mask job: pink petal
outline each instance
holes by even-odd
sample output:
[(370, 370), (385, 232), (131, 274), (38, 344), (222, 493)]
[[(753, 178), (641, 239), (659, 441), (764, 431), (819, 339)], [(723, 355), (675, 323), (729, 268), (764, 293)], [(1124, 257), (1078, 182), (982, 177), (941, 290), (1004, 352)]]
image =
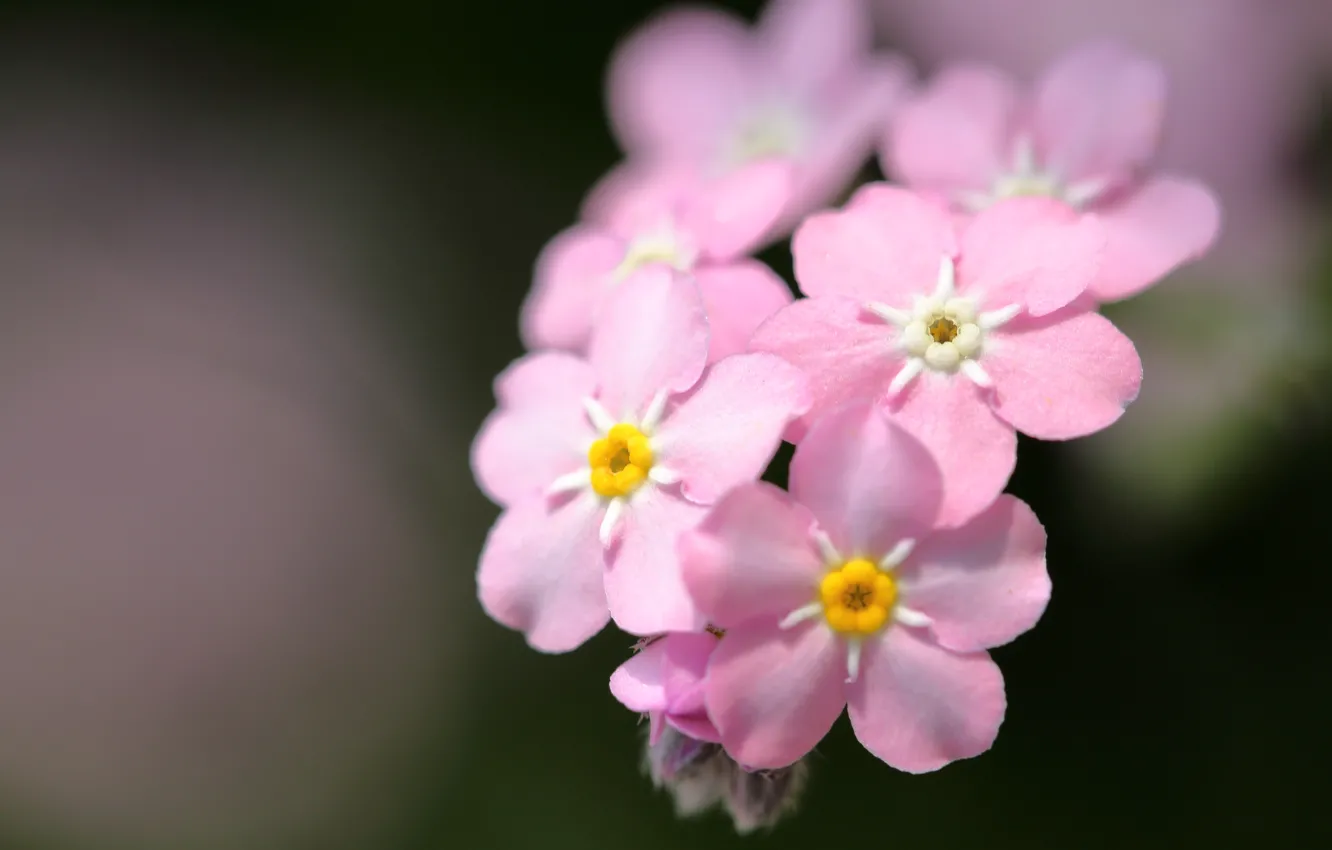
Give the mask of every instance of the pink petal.
[(1075, 300), (1095, 279), (1103, 263), (1106, 237), (1095, 216), (1082, 215), (1064, 203), (1046, 198), (1020, 197), (999, 202), (975, 216), (963, 234), (963, 253), (958, 268), (959, 290), (980, 296), (982, 309), (1000, 309), (1010, 304), (1023, 305), (1033, 315), (1045, 315)]
[(700, 610), (716, 625), (726, 629), (767, 614), (774, 622), (813, 600), (824, 565), (810, 535), (816, 521), (810, 511), (781, 489), (762, 481), (733, 488), (717, 503), (696, 529), (681, 536), (677, 546), (685, 585)]
[(669, 714), (684, 717), (695, 714), (704, 714), (703, 683), (710, 657), (718, 645), (719, 638), (708, 632), (693, 633), (672, 633), (657, 641), (665, 646), (665, 655), (662, 662), (662, 674), (668, 701), (667, 710)]
[(822, 623), (806, 623), (784, 631), (775, 624), (753, 623), (728, 631), (711, 658), (706, 689), (707, 712), (720, 731), (723, 746), (733, 759), (753, 769), (777, 768), (790, 765), (811, 751), (825, 736), (845, 706), (846, 651), (842, 642)]
[(584, 199), (580, 214), (581, 218), (626, 240), (646, 227), (660, 226), (664, 221), (673, 221), (678, 214), (682, 203), (698, 191), (699, 180), (698, 169), (685, 163), (646, 161), (630, 159), (618, 164), (595, 183)]
[(897, 332), (877, 317), (867, 312), (859, 302), (841, 297), (822, 297), (799, 300), (778, 312), (758, 328), (751, 340), (750, 350), (771, 352), (800, 368), (807, 376), (812, 397), (809, 414), (788, 429), (787, 438), (798, 441), (813, 420), (826, 411), (851, 401), (881, 397), (905, 361), (892, 341)]
[(1016, 463), (1016, 436), (1012, 427), (995, 416), (982, 391), (962, 375), (946, 376), (927, 371), (912, 382), (900, 397), (889, 404), (894, 420), (926, 446), (939, 464), (943, 477), (943, 493), (938, 522), (939, 526), (952, 527), (963, 524), (989, 506), (1004, 489)]
[(794, 300), (785, 281), (764, 264), (756, 260), (742, 260), (731, 264), (696, 268), (694, 273), (707, 313), (711, 336), (709, 362), (714, 363), (728, 356), (746, 351), (753, 333), (762, 322)]
[(749, 100), (756, 59), (750, 29), (740, 18), (725, 12), (702, 9), (674, 9), (658, 15), (639, 29), (617, 48), (609, 66), (607, 100), (613, 128), (622, 147), (627, 153), (695, 157), (711, 151), (728, 125)]
[(666, 710), (667, 701), (663, 665), (665, 661), (666, 646), (664, 640), (657, 640), (632, 656), (615, 670), (610, 679), (610, 689), (613, 696), (629, 710), (646, 713)]
[(590, 343), (589, 359), (600, 381), (600, 401), (612, 415), (622, 420), (637, 419), (657, 392), (681, 392), (695, 385), (705, 365), (709, 346), (708, 326), (701, 295), (692, 279), (662, 265), (642, 268), (619, 285), (607, 304)]
[(611, 291), (611, 274), (623, 258), (626, 247), (623, 241), (610, 234), (592, 227), (578, 226), (562, 232), (545, 246), (537, 260), (533, 287), (525, 299), (521, 310), (520, 329), (524, 345), (530, 349), (551, 348), (579, 351), (584, 350), (604, 302)]
[(846, 689), (851, 722), (857, 738), (869, 751), (893, 767), (912, 774), (934, 771), (953, 761), (973, 757), (992, 747), (1005, 713), (1006, 703), (1002, 674), (987, 653), (958, 654), (931, 644), (907, 628), (896, 626), (883, 631), (881, 639), (866, 641), (860, 677)]
[(1003, 645), (1033, 627), (1044, 611), (1052, 588), (1045, 561), (1046, 533), (1029, 506), (1013, 496), (1003, 495), (989, 508), (960, 529), (937, 532), (920, 543), (898, 573), (903, 603), (931, 617), (931, 634), (945, 648), (959, 652), (972, 652)]
[(1106, 261), (1089, 291), (1098, 301), (1115, 301), (1134, 295), (1158, 281), (1182, 264), (1200, 257), (1210, 249), (1218, 234), (1221, 216), (1218, 202), (1213, 194), (1199, 182), (1176, 177), (1162, 177), (1151, 180), (1119, 201), (1097, 207), (1096, 211), (1108, 238)]
[(1071, 51), (1049, 68), (1035, 92), (1035, 118), (1038, 148), (1044, 153), (1045, 164), (1070, 181), (1090, 179), (1122, 180), (1153, 157), (1159, 140), (1166, 98), (1166, 82), (1162, 68), (1111, 43), (1097, 43)]
[(780, 443), (783, 429), (810, 406), (806, 377), (794, 366), (772, 354), (752, 353), (727, 358), (711, 366), (696, 390), (665, 418), (653, 439), (658, 463), (681, 477), (683, 494), (692, 501), (709, 505), (731, 487), (760, 477)]
[(882, 301), (898, 307), (909, 307), (913, 295), (933, 292), (943, 257), (955, 255), (957, 247), (951, 221), (945, 209), (905, 190), (878, 182), (859, 189), (844, 209), (812, 215), (795, 233), (792, 244), (796, 278), (802, 291), (808, 296), (844, 295), (862, 302)]
[(787, 88), (801, 94), (817, 94), (821, 87), (833, 82), (865, 58), (872, 47), (873, 23), (867, 3), (863, 0), (769, 0), (756, 26), (771, 74)]
[(585, 465), (586, 440), (591, 434), (581, 400), (592, 393), (595, 384), (591, 368), (586, 362), (564, 353), (544, 352), (526, 356), (510, 366), (496, 379), (496, 392), (502, 404), (486, 418), (471, 447), (471, 465), (479, 486), (491, 500), (503, 506), (543, 493), (556, 479)]
[(794, 182), (794, 171), (791, 162), (780, 159), (768, 159), (748, 164), (717, 179), (703, 183), (697, 193), (683, 209), (681, 224), (694, 238), (704, 256), (715, 261), (731, 260), (743, 256), (760, 246), (791, 198)]
[(684, 734), (696, 740), (714, 743), (721, 743), (720, 733), (705, 712), (688, 714), (682, 713), (673, 713), (666, 715), (666, 722)]
[(876, 404), (868, 401), (839, 408), (817, 419), (795, 452), (790, 469), (790, 490), (793, 497), (808, 507), (842, 554), (879, 559), (903, 539), (919, 539), (933, 526), (941, 503), (942, 481), (939, 467), (924, 445), (886, 417)]
[(923, 92), (900, 107), (892, 123), (881, 154), (886, 172), (913, 188), (940, 191), (952, 196), (965, 191), (988, 191), (995, 177), (1007, 170), (1018, 96), (1011, 78), (988, 66), (961, 64), (945, 69)]
[(622, 630), (637, 635), (649, 635), (675, 631), (700, 631), (707, 621), (696, 607), (685, 589), (675, 547), (680, 535), (696, 526), (707, 510), (649, 483), (633, 495), (626, 508), (620, 539), (613, 548), (605, 578), (605, 590), (613, 619)]
[(543, 499), (526, 500), (506, 510), (491, 529), (481, 555), (478, 579), (480, 603), (494, 620), (525, 633), (528, 643), (537, 650), (553, 653), (572, 651), (601, 630), (609, 619), (603, 582), (604, 560), (597, 532), (601, 512), (598, 500), (589, 494), (550, 510)]
[(1017, 320), (996, 333), (993, 348), (984, 358), (984, 367), (993, 379), (995, 390), (995, 412), (1019, 431), (1039, 439), (1058, 440), (1085, 436), (1113, 424), (1136, 397), (1142, 380), (1142, 365), (1133, 343), (1105, 318), (1093, 312), (1076, 312), (1072, 309), (1038, 320)]

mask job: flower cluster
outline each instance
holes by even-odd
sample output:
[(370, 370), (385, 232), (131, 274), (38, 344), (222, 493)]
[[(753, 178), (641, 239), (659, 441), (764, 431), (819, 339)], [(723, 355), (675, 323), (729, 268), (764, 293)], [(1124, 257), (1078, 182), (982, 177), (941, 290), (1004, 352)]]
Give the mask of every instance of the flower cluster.
[[(1197, 182), (1147, 171), (1164, 110), (1164, 80), (1153, 64), (1109, 45), (1089, 45), (1056, 64), (1028, 94), (992, 68), (952, 67), (920, 86), (901, 59), (876, 53), (862, 0), (772, 0), (756, 26), (700, 8), (667, 11), (621, 45), (609, 68), (609, 113), (627, 159), (590, 192), (579, 222), (543, 250), (520, 323), (529, 352), (496, 379), (497, 404), (472, 446), (478, 485), (503, 509), (479, 558), (479, 597), (487, 612), (543, 652), (573, 651), (610, 622), (643, 640), (610, 680), (610, 690), (627, 708), (649, 716), (648, 771), (686, 814), (721, 803), (742, 831), (775, 822), (804, 783), (803, 761), (846, 708), (857, 738), (884, 763), (913, 774), (987, 751), (1007, 709), (1002, 675), (987, 652), (1034, 627), (1050, 597), (1043, 526), (1024, 502), (1003, 493), (1016, 462), (1016, 432), (1047, 441), (1080, 437), (1112, 425), (1137, 394), (1143, 370), (1133, 344), (1097, 311), (1101, 303), (1135, 294), (1210, 247), (1220, 219), (1214, 198)], [(783, 280), (749, 254), (791, 232), (798, 301)], [(878, 145), (889, 182), (871, 182), (828, 211)], [(783, 439), (796, 443), (786, 490), (759, 480)]]

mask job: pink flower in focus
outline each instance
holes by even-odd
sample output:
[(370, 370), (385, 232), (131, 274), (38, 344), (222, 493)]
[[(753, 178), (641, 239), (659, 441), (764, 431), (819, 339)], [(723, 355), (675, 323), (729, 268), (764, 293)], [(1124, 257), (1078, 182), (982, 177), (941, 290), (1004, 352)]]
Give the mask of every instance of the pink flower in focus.
[(961, 63), (943, 71), (921, 95), (903, 105), (891, 126), (882, 155), (885, 170), (917, 190), (940, 194), (964, 211), (973, 212), (1008, 198), (1033, 195), (1054, 198), (1101, 221), (1108, 239), (1104, 261), (1088, 293), (1099, 301), (1119, 300), (1140, 292), (1182, 264), (1205, 254), (1217, 237), (1220, 218), (1218, 202), (1200, 182), (1173, 175), (1147, 176), (1147, 167), (1156, 152), (1165, 105), (1165, 75), (1157, 65), (1105, 42), (1070, 52), (1052, 66), (1026, 98), (1008, 76), (988, 66)]
[(769, 236), (788, 231), (803, 214), (832, 201), (863, 164), (911, 77), (901, 58), (872, 52), (872, 21), (865, 0), (772, 0), (755, 27), (720, 9), (678, 8), (662, 14), (619, 46), (608, 70), (608, 109), (615, 134), (631, 160), (665, 161), (687, 165), (710, 177), (731, 172), (756, 161), (773, 159), (794, 165), (795, 184)]
[(704, 369), (710, 337), (702, 301), (692, 280), (666, 267), (643, 269), (614, 292), (592, 337), (587, 360), (562, 352), (541, 352), (518, 359), (495, 381), (499, 408), (487, 419), (473, 445), (472, 466), (482, 490), (506, 508), (490, 531), (480, 561), (478, 580), (481, 603), (495, 620), (524, 632), (533, 648), (554, 653), (574, 649), (602, 628), (610, 615), (624, 630), (638, 634), (698, 630), (705, 624), (682, 587), (673, 550), (678, 534), (694, 525), (721, 492), (761, 475), (790, 419), (804, 412), (808, 404), (805, 380), (797, 370), (771, 355), (737, 354)]
[(789, 495), (765, 483), (746, 484), (725, 495), (698, 528), (682, 536), (679, 547), (685, 583), (702, 611), (726, 632), (709, 662), (703, 700), (729, 755), (754, 768), (781, 767), (795, 762), (819, 743), (846, 706), (858, 740), (875, 755), (897, 769), (919, 774), (986, 751), (993, 743), (1005, 713), (1004, 679), (985, 650), (1011, 641), (1037, 623), (1050, 597), (1043, 528), (1023, 501), (1004, 495), (961, 529), (935, 529), (943, 477), (924, 446), (870, 405), (851, 405), (820, 419), (794, 454)]
[(668, 725), (689, 738), (704, 742), (720, 742), (720, 735), (706, 714), (703, 699), (703, 682), (709, 657), (718, 644), (718, 637), (710, 632), (668, 634), (653, 641), (619, 667), (610, 678), (611, 693), (628, 709), (649, 715), (649, 745), (656, 744)]
[(638, 269), (657, 264), (692, 273), (701, 292), (711, 329), (710, 362), (744, 351), (752, 333), (763, 320), (793, 299), (784, 281), (760, 261), (745, 258), (771, 226), (790, 190), (790, 167), (780, 163), (759, 163), (721, 179), (706, 182), (687, 169), (666, 167), (619, 168), (596, 189), (601, 220), (581, 223), (554, 237), (537, 260), (534, 285), (524, 304), (521, 319), (522, 341), (531, 349), (551, 348), (583, 352), (613, 291)]
[(807, 297), (778, 312), (756, 331), (750, 347), (782, 356), (809, 375), (814, 401), (807, 416), (790, 430), (796, 440), (813, 419), (850, 400), (877, 400), (890, 408), (900, 424), (929, 447), (945, 473), (941, 523), (959, 525), (990, 504), (1003, 489), (1017, 461), (1015, 429), (1039, 439), (1066, 439), (1090, 434), (1113, 423), (1136, 396), (1143, 371), (1133, 344), (1106, 319), (1075, 301), (1095, 275), (1103, 242), (1097, 223), (1048, 198), (1017, 199), (986, 209), (958, 229), (944, 207), (887, 184), (872, 184), (859, 190), (845, 209), (812, 215), (793, 239), (796, 276)]

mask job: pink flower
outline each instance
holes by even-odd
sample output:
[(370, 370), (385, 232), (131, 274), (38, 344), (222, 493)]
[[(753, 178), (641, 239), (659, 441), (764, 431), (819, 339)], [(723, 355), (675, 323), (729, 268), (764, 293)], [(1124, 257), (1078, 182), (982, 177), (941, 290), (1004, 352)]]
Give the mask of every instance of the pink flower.
[(790, 190), (790, 168), (780, 163), (758, 163), (721, 179), (708, 182), (680, 167), (636, 167), (617, 170), (593, 192), (602, 218), (567, 229), (548, 244), (537, 261), (534, 285), (524, 304), (520, 321), (526, 347), (584, 351), (614, 289), (640, 268), (663, 264), (694, 275), (711, 325), (710, 362), (744, 350), (758, 324), (793, 299), (784, 281), (762, 263), (745, 257), (772, 224)]
[(872, 52), (872, 22), (865, 0), (772, 0), (755, 27), (719, 9), (677, 8), (661, 14), (618, 47), (608, 72), (608, 109), (617, 138), (630, 158), (682, 163), (709, 175), (726, 173), (759, 160), (774, 159), (795, 165), (795, 182), (770, 235), (787, 232), (804, 213), (832, 201), (865, 162), (910, 77), (904, 62), (896, 57)]
[(738, 354), (705, 369), (709, 332), (701, 298), (692, 280), (664, 266), (642, 270), (614, 293), (592, 337), (587, 360), (562, 352), (536, 352), (517, 361), (496, 379), (497, 410), (487, 419), (473, 445), (472, 466), (482, 490), (506, 509), (491, 529), (481, 556), (478, 578), (481, 603), (495, 620), (525, 633), (531, 646), (550, 653), (575, 649), (613, 617), (621, 629), (638, 634), (697, 630), (705, 624), (682, 587), (673, 551), (677, 535), (693, 525), (724, 490), (761, 475), (790, 419), (804, 412), (809, 401), (803, 375), (773, 355)]
[(1218, 234), (1220, 207), (1209, 190), (1196, 181), (1173, 175), (1146, 176), (1147, 168), (1156, 151), (1165, 106), (1165, 77), (1159, 66), (1107, 43), (1096, 43), (1067, 54), (1048, 70), (1027, 98), (1009, 77), (985, 65), (960, 64), (943, 71), (921, 95), (900, 108), (882, 152), (885, 169), (913, 188), (943, 195), (964, 211), (976, 211), (1003, 199), (1033, 195), (1054, 198), (1085, 214), (1096, 214), (1107, 234), (1106, 256), (1088, 293), (1100, 301), (1120, 300), (1143, 290), (1180, 265), (1207, 252)]
[(718, 636), (709, 632), (669, 634), (651, 642), (618, 668), (610, 678), (610, 691), (626, 708), (649, 715), (649, 745), (656, 744), (668, 726), (696, 741), (719, 743), (720, 735), (706, 714), (703, 701), (703, 681), (709, 657), (718, 644)]
[(852, 405), (819, 420), (794, 455), (790, 495), (763, 482), (744, 485), (724, 496), (699, 527), (679, 540), (684, 582), (702, 611), (725, 632), (708, 665), (703, 702), (730, 756), (756, 768), (790, 765), (817, 745), (847, 705), (855, 734), (865, 747), (893, 767), (917, 774), (984, 752), (994, 742), (1006, 708), (1002, 675), (985, 650), (1008, 642), (1034, 626), (1050, 596), (1043, 528), (1023, 501), (1005, 495), (965, 526), (948, 531), (934, 528), (942, 491), (941, 473), (924, 447), (871, 405)]
[(750, 347), (784, 357), (809, 375), (814, 401), (808, 415), (790, 431), (797, 440), (811, 420), (852, 399), (879, 400), (893, 411), (898, 422), (933, 451), (944, 471), (943, 524), (960, 525), (988, 505), (1004, 488), (1016, 461), (1015, 429), (1039, 439), (1066, 439), (1090, 434), (1113, 423), (1138, 393), (1142, 367), (1132, 343), (1105, 318), (1073, 302), (1094, 277), (1103, 239), (1095, 222), (1050, 199), (1017, 199), (986, 209), (957, 231), (946, 210), (902, 189), (874, 183), (859, 190), (845, 209), (813, 215), (792, 240), (796, 275), (807, 297), (780, 311), (757, 330)]

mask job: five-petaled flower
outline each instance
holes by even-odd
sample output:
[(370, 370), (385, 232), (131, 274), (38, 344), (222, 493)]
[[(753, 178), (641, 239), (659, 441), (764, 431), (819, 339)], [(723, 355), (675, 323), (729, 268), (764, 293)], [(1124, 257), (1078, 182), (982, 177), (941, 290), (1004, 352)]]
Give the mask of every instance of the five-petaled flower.
[(989, 208), (959, 226), (943, 207), (899, 188), (874, 183), (859, 190), (843, 210), (811, 215), (793, 237), (796, 277), (808, 297), (785, 307), (759, 327), (750, 349), (777, 353), (807, 372), (815, 400), (809, 414), (790, 431), (797, 440), (810, 421), (848, 400), (878, 400), (937, 457), (944, 474), (943, 524), (959, 525), (989, 505), (1005, 486), (1016, 463), (1016, 430), (1040, 439), (1067, 439), (1095, 432), (1114, 422), (1138, 393), (1142, 366), (1130, 340), (1078, 298), (1095, 275), (1103, 242), (1097, 223), (1045, 198), (1016, 199)]
[(1106, 257), (1087, 294), (1098, 301), (1115, 301), (1140, 292), (1180, 265), (1201, 255), (1214, 243), (1220, 224), (1219, 205), (1210, 191), (1196, 181), (1173, 175), (1147, 176), (1145, 172), (1157, 146), (1164, 112), (1165, 76), (1157, 65), (1109, 43), (1094, 43), (1072, 51), (1053, 64), (1026, 99), (1009, 76), (985, 65), (963, 64), (945, 70), (921, 93), (900, 108), (881, 151), (885, 170), (915, 190), (943, 195), (961, 211), (975, 211), (1011, 197), (1044, 196), (1099, 218), (1107, 236)]
[(962, 528), (936, 529), (942, 476), (926, 448), (871, 404), (845, 406), (818, 421), (796, 451), (791, 468), (789, 494), (763, 482), (744, 485), (727, 494), (696, 529), (681, 536), (679, 547), (685, 584), (704, 613), (726, 632), (708, 661), (703, 702), (728, 754), (750, 767), (780, 767), (798, 761), (820, 741), (846, 706), (858, 739), (880, 759), (906, 772), (925, 772), (987, 750), (995, 738), (1006, 708), (1002, 675), (985, 650), (1008, 642), (1035, 625), (1050, 596), (1043, 528), (1023, 501), (1004, 495)]
[(505, 509), (488, 534), (478, 572), (480, 601), (495, 620), (525, 633), (531, 646), (550, 653), (574, 649), (602, 628), (610, 615), (624, 630), (638, 634), (695, 630), (705, 625), (682, 586), (673, 548), (679, 534), (696, 523), (714, 500), (731, 487), (758, 477), (775, 451), (787, 422), (808, 408), (806, 381), (797, 370), (772, 355), (738, 354), (706, 367), (709, 333), (702, 301), (692, 279), (664, 266), (641, 270), (615, 292), (591, 338), (587, 360), (562, 352), (541, 352), (521, 358), (496, 380), (497, 410), (486, 420), (473, 446), (473, 469), (482, 488)]

